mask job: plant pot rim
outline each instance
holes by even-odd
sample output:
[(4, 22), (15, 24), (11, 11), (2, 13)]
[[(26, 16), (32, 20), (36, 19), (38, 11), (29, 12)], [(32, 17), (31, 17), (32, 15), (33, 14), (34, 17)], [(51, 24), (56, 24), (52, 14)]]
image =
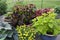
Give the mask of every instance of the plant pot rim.
[(53, 36), (55, 35), (46, 34), (46, 36)]

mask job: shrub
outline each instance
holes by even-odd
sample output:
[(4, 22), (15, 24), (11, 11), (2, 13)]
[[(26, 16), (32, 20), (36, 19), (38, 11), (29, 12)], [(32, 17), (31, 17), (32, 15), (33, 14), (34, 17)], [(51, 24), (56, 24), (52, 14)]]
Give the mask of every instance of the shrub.
[(35, 18), (36, 17), (35, 14), (36, 9), (35, 5), (31, 4), (27, 5), (25, 7), (25, 14), (24, 23), (26, 24), (30, 24), (31, 23), (31, 19)]
[(0, 15), (2, 15), (6, 13), (7, 5), (5, 0), (3, 1), (4, 0), (0, 0)]
[(56, 7), (55, 9), (55, 13), (58, 13), (59, 15), (60, 11), (60, 7)]
[(48, 14), (46, 13), (51, 12), (53, 12), (51, 10), (53, 9), (50, 8), (46, 8), (44, 9), (36, 10), (36, 16), (40, 16), (44, 13)]
[(35, 5), (31, 4), (24, 6), (18, 5), (14, 6), (13, 14), (11, 16), (11, 21), (12, 19), (11, 23), (14, 27), (18, 25), (21, 25), (26, 24), (27, 25), (32, 23), (31, 19), (32, 20), (34, 17), (35, 19), (35, 9), (36, 11)]
[(11, 30), (13, 30), (11, 25), (6, 22), (0, 22), (0, 40), (5, 40), (7, 36), (10, 38), (12, 37), (13, 33), (13, 31)]
[(21, 26), (17, 26), (17, 29), (16, 29), (18, 33), (19, 39), (20, 40), (34, 40), (35, 34), (34, 28), (29, 26), (23, 25)]

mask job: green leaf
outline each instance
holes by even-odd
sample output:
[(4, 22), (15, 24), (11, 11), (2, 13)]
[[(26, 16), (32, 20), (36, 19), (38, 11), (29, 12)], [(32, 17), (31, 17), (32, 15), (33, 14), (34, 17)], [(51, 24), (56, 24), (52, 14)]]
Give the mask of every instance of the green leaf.
[(53, 24), (49, 24), (49, 27), (52, 28), (53, 28)]

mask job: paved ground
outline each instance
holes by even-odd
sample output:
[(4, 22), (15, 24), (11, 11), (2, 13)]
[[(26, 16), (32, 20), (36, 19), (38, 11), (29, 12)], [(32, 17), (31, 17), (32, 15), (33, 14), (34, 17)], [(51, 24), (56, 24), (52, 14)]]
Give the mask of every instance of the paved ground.
[(5, 21), (3, 20), (4, 16), (3, 16), (4, 15), (0, 16), (0, 21)]
[(58, 35), (56, 39), (56, 40), (60, 40), (60, 35)]
[[(0, 21), (4, 21), (3, 18), (5, 16), (0, 16)], [(60, 35), (58, 35), (56, 39), (56, 40), (60, 40)]]

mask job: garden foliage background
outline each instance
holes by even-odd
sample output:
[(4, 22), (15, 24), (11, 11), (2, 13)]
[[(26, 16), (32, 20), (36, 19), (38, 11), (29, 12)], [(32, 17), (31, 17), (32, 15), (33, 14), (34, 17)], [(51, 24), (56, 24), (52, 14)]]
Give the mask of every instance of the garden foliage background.
[[(25, 4), (23, 5), (33, 3), (34, 4), (39, 8), (54, 8), (60, 6), (60, 0), (18, 0), (22, 3), (20, 4)], [(6, 0), (7, 5), (8, 9), (6, 10), (11, 10), (11, 9), (16, 3), (17, 2), (19, 1), (17, 0)]]

